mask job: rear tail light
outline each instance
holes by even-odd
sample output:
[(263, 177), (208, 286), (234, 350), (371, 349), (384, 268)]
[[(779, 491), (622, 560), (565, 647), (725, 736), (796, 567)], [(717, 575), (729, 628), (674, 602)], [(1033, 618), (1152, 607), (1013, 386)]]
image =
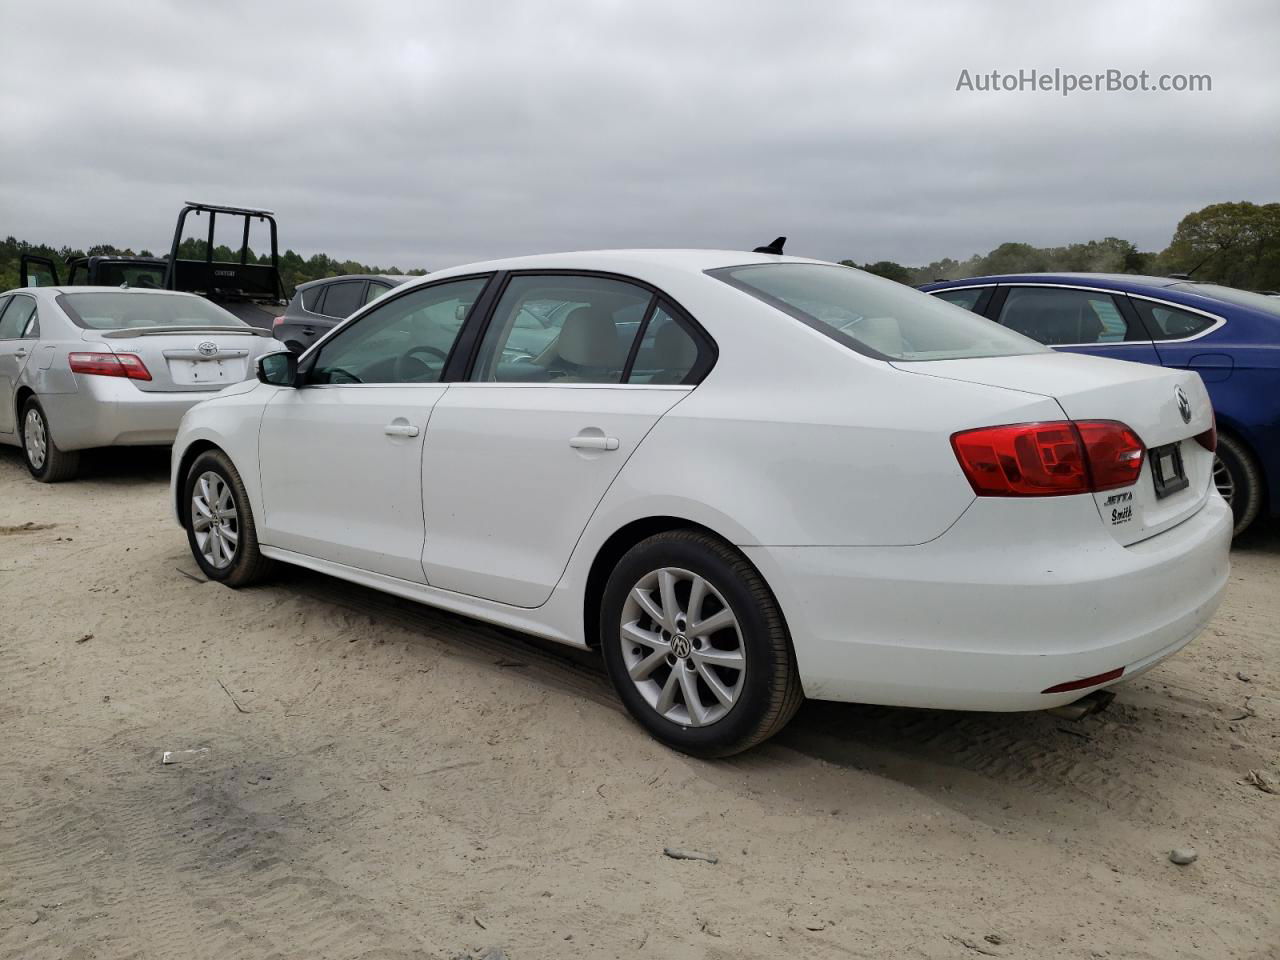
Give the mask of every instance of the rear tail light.
[(70, 367), (73, 372), (84, 374), (127, 378), (135, 380), (150, 381), (152, 377), (141, 358), (133, 354), (125, 354), (90, 352), (73, 352), (68, 355)]
[(284, 324), (285, 318), (283, 314), (282, 315), (278, 315), (273, 318), (272, 325), (273, 329), (280, 326)]
[(1194, 437), (1195, 441), (1212, 453), (1216, 451), (1217, 442), (1216, 421), (1216, 416), (1212, 422), (1210, 428)]
[(1102, 491), (1132, 485), (1140, 475), (1146, 449), (1133, 430), (1116, 421), (1059, 421), (998, 426), (960, 432), (951, 436), (953, 449), (969, 482), (978, 496), (1058, 496)]

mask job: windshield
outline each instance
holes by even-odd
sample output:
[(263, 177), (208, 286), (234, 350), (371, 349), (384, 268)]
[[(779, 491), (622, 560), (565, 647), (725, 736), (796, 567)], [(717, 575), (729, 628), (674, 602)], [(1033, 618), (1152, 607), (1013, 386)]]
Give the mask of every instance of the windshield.
[(1280, 317), (1280, 298), (1211, 283), (1184, 282), (1171, 285), (1171, 288), (1208, 297), (1226, 302), (1259, 310)]
[(121, 292), (81, 292), (65, 293), (57, 297), (57, 301), (72, 321), (82, 328), (94, 330), (112, 330), (153, 327), (209, 327), (244, 327), (248, 326), (233, 315), (203, 298), (181, 294), (150, 294)]
[(969, 311), (903, 285), (849, 267), (822, 264), (782, 263), (750, 265), (713, 270), (708, 273), (792, 316), (854, 350), (879, 359), (915, 361), (1020, 355), (1047, 352), (1049, 348)]

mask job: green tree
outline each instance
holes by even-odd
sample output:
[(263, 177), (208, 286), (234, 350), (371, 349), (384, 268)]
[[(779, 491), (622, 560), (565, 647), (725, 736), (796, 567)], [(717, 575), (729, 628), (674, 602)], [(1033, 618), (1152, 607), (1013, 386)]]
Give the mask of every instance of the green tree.
[(1161, 262), (1169, 271), (1186, 273), (1197, 279), (1250, 289), (1272, 289), (1280, 285), (1280, 203), (1256, 204), (1249, 202), (1232, 202), (1209, 205), (1182, 218), (1167, 249), (1161, 255)]

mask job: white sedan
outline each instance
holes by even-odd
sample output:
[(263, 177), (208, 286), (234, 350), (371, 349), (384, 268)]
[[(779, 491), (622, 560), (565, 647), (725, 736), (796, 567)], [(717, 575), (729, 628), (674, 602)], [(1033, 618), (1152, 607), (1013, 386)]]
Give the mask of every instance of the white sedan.
[(300, 357), (278, 353), (259, 360), (259, 379), (230, 388), (186, 414), (173, 450), (172, 500), (197, 562), (209, 577), (237, 587), (262, 579), (279, 560), (575, 646), (599, 647), (622, 702), (655, 737), (688, 753), (717, 757), (745, 749), (779, 731), (805, 697), (920, 707), (1012, 711), (1057, 707), (1147, 669), (1197, 636), (1218, 605), (1227, 581), (1231, 514), (1210, 479), (1216, 433), (1208, 397), (1197, 374), (1057, 352), (930, 296), (844, 266), (777, 255), (706, 251), (618, 251), (539, 256), (457, 267), (402, 286), (354, 315)]

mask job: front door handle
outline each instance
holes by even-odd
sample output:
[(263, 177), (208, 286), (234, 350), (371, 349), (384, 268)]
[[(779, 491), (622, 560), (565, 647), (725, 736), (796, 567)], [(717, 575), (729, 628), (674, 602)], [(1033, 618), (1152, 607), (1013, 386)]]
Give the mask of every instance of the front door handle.
[(620, 444), (618, 438), (605, 436), (579, 435), (569, 439), (570, 448), (611, 451), (617, 450)]
[(419, 427), (403, 422), (394, 422), (384, 426), (384, 433), (389, 436), (404, 437), (416, 437), (419, 433)]

